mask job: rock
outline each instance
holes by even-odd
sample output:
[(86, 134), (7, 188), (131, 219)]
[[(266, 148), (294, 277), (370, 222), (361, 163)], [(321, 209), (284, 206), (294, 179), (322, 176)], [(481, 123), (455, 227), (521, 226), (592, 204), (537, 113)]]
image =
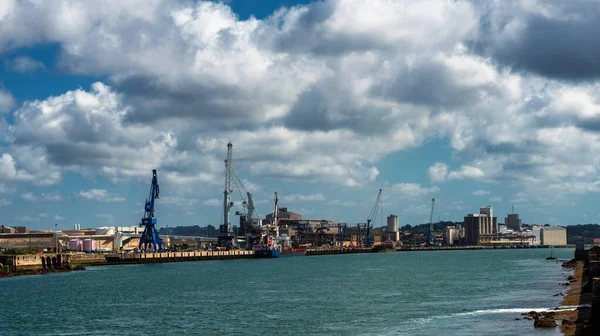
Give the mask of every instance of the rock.
[(73, 270), (75, 271), (80, 270), (86, 270), (85, 266), (81, 265), (75, 265), (77, 266), (73, 266), (72, 269)]
[(574, 325), (577, 324), (573, 321), (568, 320), (564, 319), (561, 322), (562, 325)]
[(555, 328), (557, 325), (555, 320), (551, 318), (542, 318), (544, 319), (539, 319), (535, 320), (534, 325), (535, 328)]
[(515, 318), (515, 320), (522, 320), (519, 318)]
[(574, 280), (574, 278), (571, 274), (567, 279), (568, 280)]
[(537, 315), (537, 312), (535, 311), (531, 311), (527, 314), (530, 315)]

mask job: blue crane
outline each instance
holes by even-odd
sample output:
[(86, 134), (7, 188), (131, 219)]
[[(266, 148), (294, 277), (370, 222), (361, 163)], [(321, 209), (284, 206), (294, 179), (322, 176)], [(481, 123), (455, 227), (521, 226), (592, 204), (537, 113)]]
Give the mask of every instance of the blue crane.
[(157, 172), (154, 168), (152, 181), (149, 196), (145, 203), (145, 214), (141, 221), (141, 225), (146, 226), (140, 240), (138, 247), (141, 250), (147, 250), (150, 244), (152, 250), (159, 251), (163, 249), (163, 241), (159, 236), (155, 226), (158, 220), (154, 217), (155, 205), (155, 199), (159, 199), (159, 187), (157, 179)]
[(381, 208), (381, 197), (382, 189), (379, 189), (379, 193), (367, 220), (365, 231), (364, 246), (369, 247), (373, 246), (373, 242), (371, 238), (371, 231), (372, 227), (371, 222), (376, 219), (378, 213), (380, 208)]

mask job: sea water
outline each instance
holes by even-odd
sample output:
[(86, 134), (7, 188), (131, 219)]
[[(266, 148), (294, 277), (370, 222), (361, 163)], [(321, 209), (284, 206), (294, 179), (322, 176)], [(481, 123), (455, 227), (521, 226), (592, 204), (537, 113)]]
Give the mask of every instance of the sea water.
[[(89, 267), (86, 271), (0, 279), (0, 335), (443, 335), (559, 335), (559, 330), (536, 330), (530, 320), (516, 320), (524, 312), (558, 307), (561, 299), (552, 295), (567, 290), (559, 284), (565, 282), (567, 272), (561, 269), (560, 262), (544, 260), (550, 253), (550, 249), (513, 249), (509, 250), (400, 252), (242, 260), (233, 260)], [(574, 249), (553, 249), (554, 256), (559, 259), (571, 259)]]

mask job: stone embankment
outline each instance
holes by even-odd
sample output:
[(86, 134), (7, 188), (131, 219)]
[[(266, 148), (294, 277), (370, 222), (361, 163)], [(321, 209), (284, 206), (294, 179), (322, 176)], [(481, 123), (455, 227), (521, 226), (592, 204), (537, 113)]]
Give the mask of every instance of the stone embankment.
[[(564, 335), (573, 336), (600, 335), (600, 263), (599, 254), (600, 248), (596, 247), (588, 251), (583, 251), (579, 250), (575, 252), (575, 258), (562, 264), (564, 269), (572, 272), (561, 285), (568, 289), (561, 303), (562, 306), (571, 307), (576, 307), (575, 309), (556, 312), (532, 314), (535, 320), (535, 327), (547, 327), (551, 328), (555, 327), (558, 321), (561, 330)], [(554, 326), (550, 319), (556, 324)]]

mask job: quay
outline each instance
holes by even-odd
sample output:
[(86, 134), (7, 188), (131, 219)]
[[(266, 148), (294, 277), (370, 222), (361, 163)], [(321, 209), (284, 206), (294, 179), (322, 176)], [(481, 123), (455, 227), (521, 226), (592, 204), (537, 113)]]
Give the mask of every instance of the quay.
[(123, 253), (107, 254), (104, 256), (106, 260), (106, 264), (128, 264), (151, 263), (174, 262), (199, 261), (214, 260), (241, 259), (254, 258), (254, 251), (238, 250), (233, 250), (229, 251), (205, 251), (183, 252), (132, 253)]
[(373, 248), (369, 247), (345, 248), (338, 247), (336, 248), (315, 248), (306, 250), (305, 254), (306, 256), (325, 255), (341, 254), (360, 253), (369, 253), (373, 252)]

